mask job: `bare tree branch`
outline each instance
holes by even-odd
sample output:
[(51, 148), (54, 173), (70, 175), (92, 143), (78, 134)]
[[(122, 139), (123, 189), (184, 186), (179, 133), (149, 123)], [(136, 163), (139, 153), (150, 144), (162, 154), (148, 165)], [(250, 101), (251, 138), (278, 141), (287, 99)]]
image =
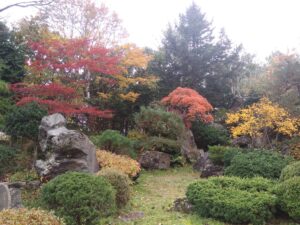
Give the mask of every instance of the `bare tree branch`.
[(0, 8), (0, 13), (13, 7), (19, 7), (23, 8), (30, 7), (34, 7), (45, 6), (50, 4), (55, 0), (37, 0), (33, 1), (25, 1), (19, 2), (12, 4), (6, 6), (2, 8)]

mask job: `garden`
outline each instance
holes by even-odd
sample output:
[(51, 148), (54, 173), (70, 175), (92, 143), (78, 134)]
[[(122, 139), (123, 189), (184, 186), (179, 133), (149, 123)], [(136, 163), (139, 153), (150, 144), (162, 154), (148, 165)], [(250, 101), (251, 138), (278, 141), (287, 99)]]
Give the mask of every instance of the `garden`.
[(240, 46), (234, 46), (223, 31), (217, 36), (201, 9), (194, 2), (179, 18), (179, 22), (166, 28), (160, 49), (140, 48), (135, 43), (124, 43), (125, 29), (117, 15), (104, 5), (99, 5), (91, 0), (56, 0), (52, 1), (32, 1), (37, 8), (37, 15), (24, 18), (12, 27), (0, 20), (0, 224), (7, 225), (159, 225), (284, 224), (300, 224), (300, 113), (299, 109), (300, 59), (298, 54), (273, 53), (264, 65), (255, 62), (254, 58)]

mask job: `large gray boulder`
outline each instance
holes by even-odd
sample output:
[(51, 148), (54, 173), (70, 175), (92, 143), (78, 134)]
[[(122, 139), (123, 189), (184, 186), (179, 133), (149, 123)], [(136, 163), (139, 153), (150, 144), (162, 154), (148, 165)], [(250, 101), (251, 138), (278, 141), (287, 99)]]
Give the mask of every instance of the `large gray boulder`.
[(146, 151), (140, 156), (139, 161), (139, 162), (143, 168), (148, 169), (167, 169), (170, 167), (171, 161), (170, 156), (169, 154), (157, 151)]
[(96, 149), (92, 142), (88, 138), (87, 136), (80, 132), (75, 130), (70, 130), (66, 128), (66, 120), (62, 115), (57, 113), (49, 116), (45, 116), (42, 120), (39, 129), (39, 141), (40, 147), (39, 158), (35, 164), (38, 174), (45, 179), (50, 179), (58, 175), (68, 171), (77, 171), (94, 173), (98, 171), (99, 167), (96, 158)]

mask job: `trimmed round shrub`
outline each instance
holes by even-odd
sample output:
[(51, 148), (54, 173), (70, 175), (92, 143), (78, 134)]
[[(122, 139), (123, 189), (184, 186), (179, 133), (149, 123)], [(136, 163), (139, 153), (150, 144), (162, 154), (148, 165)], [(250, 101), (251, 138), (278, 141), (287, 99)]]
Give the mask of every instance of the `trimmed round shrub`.
[(119, 131), (113, 130), (105, 130), (104, 132), (99, 135), (92, 136), (90, 137), (93, 143), (98, 147), (105, 150), (113, 152), (113, 153), (122, 154), (128, 155), (134, 158), (136, 157), (136, 155), (133, 146), (133, 142), (128, 138), (122, 135)]
[(111, 185), (113, 186), (116, 191), (116, 201), (118, 208), (122, 208), (123, 207), (129, 202), (131, 194), (131, 181), (128, 177), (128, 176), (121, 172), (117, 170), (109, 168), (107, 168), (100, 170), (96, 175), (101, 176), (108, 180)]
[(113, 153), (107, 151), (101, 150), (97, 150), (96, 153), (96, 157), (99, 164), (99, 167), (103, 169), (106, 168), (112, 168), (119, 171), (123, 172), (131, 178), (136, 178), (140, 172), (141, 170), (140, 164), (135, 160), (130, 158), (131, 157), (121, 155), (117, 155)]
[(278, 184), (275, 188), (275, 192), (278, 198), (278, 202), (280, 206), (281, 209), (285, 212), (292, 218), (298, 221), (300, 221), (300, 177), (293, 177)]
[(173, 155), (177, 155), (180, 154), (181, 150), (181, 146), (179, 141), (161, 137), (148, 137), (143, 143), (143, 149), (152, 151), (150, 150), (158, 151)]
[(181, 118), (176, 113), (170, 112), (165, 111), (163, 108), (159, 108), (141, 107), (140, 112), (135, 115), (135, 121), (137, 129), (142, 130), (149, 136), (157, 136), (171, 139), (176, 140), (181, 136), (184, 131), (185, 127), (183, 122)]
[(192, 123), (191, 131), (192, 130), (196, 144), (198, 148), (207, 150), (208, 146), (217, 145), (226, 145), (229, 141), (229, 135), (227, 131), (223, 128), (220, 126), (208, 124), (204, 124), (201, 120), (197, 120)]
[(300, 176), (300, 161), (296, 161), (298, 162), (295, 162), (291, 164), (286, 166), (282, 171), (280, 177), (280, 181), (283, 181), (291, 178), (296, 176)]
[[(276, 201), (276, 197), (265, 191), (255, 191), (256, 187), (246, 187), (251, 183), (248, 179), (232, 178), (228, 179), (223, 177), (219, 182), (217, 177), (212, 180), (210, 178), (205, 180), (200, 180), (188, 186), (186, 195), (188, 199), (193, 205), (196, 213), (203, 217), (210, 217), (221, 220), (226, 222), (242, 224), (244, 223), (263, 224), (272, 217), (275, 210)], [(239, 183), (246, 182), (242, 186), (234, 184), (234, 180)]]
[(60, 219), (54, 215), (50, 212), (45, 211), (38, 209), (30, 209), (23, 208), (19, 209), (8, 209), (1, 211), (0, 212), (0, 224), (5, 225), (42, 225), (40, 224), (47, 225), (65, 225), (65, 224), (62, 219)]
[(104, 178), (85, 173), (73, 172), (68, 172), (55, 178), (43, 186), (41, 192), (41, 199), (43, 206), (49, 209), (54, 210), (56, 215), (63, 218), (68, 225), (90, 225), (97, 224), (102, 217), (108, 216), (115, 212), (116, 207), (115, 202), (115, 191), (110, 183)]
[(277, 179), (280, 177), (281, 171), (289, 162), (289, 159), (282, 156), (278, 154), (273, 152), (269, 152), (265, 151), (257, 150), (245, 153), (242, 153), (235, 155), (231, 162), (230, 166), (226, 168), (224, 174), (228, 176), (251, 177), (260, 176), (266, 178), (273, 179)]

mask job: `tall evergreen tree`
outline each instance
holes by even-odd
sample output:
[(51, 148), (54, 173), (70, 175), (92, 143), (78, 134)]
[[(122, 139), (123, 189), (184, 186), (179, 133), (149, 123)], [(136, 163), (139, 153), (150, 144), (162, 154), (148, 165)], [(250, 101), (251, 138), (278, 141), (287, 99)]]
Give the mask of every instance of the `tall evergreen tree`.
[(180, 15), (179, 23), (174, 26), (169, 26), (162, 42), (162, 47), (154, 59), (151, 63), (151, 70), (156, 74), (160, 75), (160, 95), (165, 96), (172, 90), (179, 86), (193, 88), (203, 95), (215, 106), (229, 106), (231, 101), (235, 95), (238, 95), (237, 85), (239, 77), (245, 73), (247, 64), (242, 58), (241, 54), (242, 50), (241, 46), (234, 48), (232, 44), (223, 31), (220, 32), (220, 38), (215, 38), (213, 31), (212, 24), (206, 19), (205, 15), (194, 2), (187, 10), (185, 14)]
[(19, 45), (16, 44), (14, 40), (14, 35), (9, 30), (4, 23), (0, 22), (0, 80), (4, 80), (4, 81), (13, 83), (21, 80), (25, 73), (24, 66), (25, 57), (24, 56), (24, 52), (23, 48)]

